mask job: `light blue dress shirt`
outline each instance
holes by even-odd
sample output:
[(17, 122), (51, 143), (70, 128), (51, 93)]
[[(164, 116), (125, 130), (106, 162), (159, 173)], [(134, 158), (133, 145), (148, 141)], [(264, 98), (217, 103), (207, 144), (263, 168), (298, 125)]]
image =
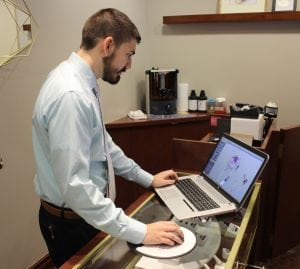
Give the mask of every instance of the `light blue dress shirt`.
[[(106, 191), (108, 179), (106, 171), (107, 167), (103, 135), (103, 123), (99, 111), (99, 105), (92, 89), (97, 88), (97, 80), (89, 65), (76, 53), (72, 53), (68, 60), (63, 62), (50, 73), (40, 92), (35, 105), (32, 120), (32, 128), (33, 146), (36, 166), (35, 189), (40, 198), (58, 206), (64, 206), (72, 209), (94, 227), (111, 235), (133, 243), (141, 243), (146, 235), (146, 225), (127, 216), (122, 209), (116, 208), (112, 200), (104, 196)], [(135, 182), (145, 187), (149, 187), (153, 179), (152, 175), (143, 170), (132, 160), (124, 155), (123, 151), (114, 143), (108, 133), (108, 148), (111, 156), (115, 174), (119, 175)]]

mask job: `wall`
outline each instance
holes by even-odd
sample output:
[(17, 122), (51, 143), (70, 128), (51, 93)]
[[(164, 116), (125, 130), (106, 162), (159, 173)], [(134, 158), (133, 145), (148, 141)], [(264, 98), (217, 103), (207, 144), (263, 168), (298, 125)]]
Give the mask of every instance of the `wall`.
[[(10, 5), (6, 6), (1, 0), (0, 5), (0, 30), (2, 37), (1, 35), (0, 54), (1, 56), (8, 55), (11, 51), (15, 51), (17, 48), (17, 43), (15, 42), (15, 38), (17, 34), (15, 24), (11, 15), (11, 14), (15, 14), (15, 9)], [(0, 59), (0, 63), (3, 61), (2, 56)]]
[[(243, 102), (264, 106), (269, 101), (275, 101), (279, 107), (279, 114), (278, 125), (283, 127), (299, 123), (299, 117), (296, 111), (299, 103), (299, 68), (300, 22), (268, 22), (246, 23), (213, 23), (178, 25), (162, 25), (162, 16), (168, 15), (215, 13), (216, 1), (206, 0), (199, 1), (195, 0), (182, 1), (178, 0), (154, 0), (147, 3), (150, 15), (148, 22), (150, 26), (150, 41), (152, 49), (151, 65), (163, 67), (175, 67), (179, 69), (179, 81), (188, 82), (191, 88), (196, 88), (199, 94), (199, 89), (205, 89), (208, 95), (212, 97), (226, 97), (228, 103)], [(268, 7), (270, 11), (270, 1)]]
[(106, 122), (122, 117), (129, 111), (140, 107), (145, 85), (145, 70), (153, 66), (179, 68), (179, 80), (187, 82), (195, 89), (205, 88), (209, 96), (225, 96), (229, 102), (247, 102), (263, 105), (269, 100), (275, 100), (279, 106), (279, 122), (281, 127), (300, 122), (295, 112), (298, 105), (298, 74), (300, 31), (299, 22), (286, 22), (219, 24), (203, 24), (170, 26), (162, 24), (162, 15), (209, 13), (215, 12), (215, 1), (207, 0), (166, 0), (162, 1), (120, 0), (87, 1), (71, 0), (26, 0), (39, 25), (39, 35), (29, 57), (17, 59), (0, 69), (0, 154), (4, 160), (4, 167), (0, 172), (1, 187), (0, 206), (2, 214), (0, 236), (0, 259), (2, 268), (26, 268), (45, 254), (46, 249), (39, 232), (37, 217), (39, 202), (34, 192), (33, 184), (34, 168), (31, 141), (31, 113), (39, 89), (49, 71), (79, 47), (82, 25), (90, 14), (104, 7), (116, 7), (127, 13), (139, 27), (143, 38), (142, 44), (137, 47), (137, 53), (134, 57), (132, 70), (124, 74), (120, 83), (114, 87), (99, 81), (103, 93), (105, 117)]

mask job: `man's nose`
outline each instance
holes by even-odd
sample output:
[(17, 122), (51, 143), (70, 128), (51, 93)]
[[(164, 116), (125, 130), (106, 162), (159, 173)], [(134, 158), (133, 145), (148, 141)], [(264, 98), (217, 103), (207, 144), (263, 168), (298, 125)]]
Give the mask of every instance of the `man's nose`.
[(126, 69), (130, 69), (132, 64), (132, 61), (133, 60), (129, 59), (126, 65)]

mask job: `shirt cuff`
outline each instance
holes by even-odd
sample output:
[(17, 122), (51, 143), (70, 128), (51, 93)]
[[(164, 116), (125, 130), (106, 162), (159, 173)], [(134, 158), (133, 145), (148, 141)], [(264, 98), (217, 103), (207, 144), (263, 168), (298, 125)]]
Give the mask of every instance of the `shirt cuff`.
[(127, 228), (126, 235), (126, 236), (121, 239), (123, 239), (131, 243), (135, 244), (139, 244), (143, 242), (147, 232), (147, 225), (143, 223), (132, 218), (129, 218), (129, 224)]
[(142, 186), (146, 188), (150, 187), (154, 178), (155, 177), (151, 174), (140, 168), (136, 175), (134, 179), (135, 182)]

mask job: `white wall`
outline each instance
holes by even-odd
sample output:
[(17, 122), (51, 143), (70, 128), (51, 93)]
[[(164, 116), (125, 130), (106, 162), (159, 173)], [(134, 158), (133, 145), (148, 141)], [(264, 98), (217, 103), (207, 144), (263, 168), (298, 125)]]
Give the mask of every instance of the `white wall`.
[(189, 0), (185, 1), (175, 0), (153, 0), (148, 2), (149, 12), (153, 15), (148, 17), (148, 22), (150, 26), (150, 42), (152, 49), (151, 65), (166, 67), (175, 67), (179, 69), (180, 81), (189, 83), (192, 88), (199, 90), (205, 88), (208, 96), (215, 97), (226, 97), (229, 103), (244, 102), (263, 106), (270, 100), (275, 101), (279, 107), (279, 113), (278, 126), (283, 127), (300, 122), (299, 115), (296, 110), (299, 103), (299, 91), (300, 87), (299, 78), (299, 68), (300, 56), (299, 52), (300, 38), (300, 22), (269, 22), (247, 23), (212, 23), (180, 25), (162, 25), (162, 16), (167, 15), (213, 13), (215, 9), (215, 1), (207, 0)]
[(134, 57), (132, 70), (124, 74), (120, 83), (114, 87), (100, 82), (103, 91), (105, 118), (106, 122), (125, 116), (128, 111), (140, 107), (145, 84), (145, 70), (153, 66), (179, 68), (179, 80), (187, 82), (195, 89), (205, 88), (209, 96), (224, 96), (231, 102), (247, 102), (263, 105), (269, 100), (275, 100), (279, 106), (279, 121), (281, 126), (299, 123), (298, 101), (300, 96), (298, 90), (300, 27), (299, 22), (244, 23), (229, 24), (162, 25), (162, 15), (206, 13), (214, 13), (216, 2), (209, 0), (150, 0), (104, 0), (100, 1), (92, 0), (87, 1), (73, 0), (26, 0), (39, 25), (39, 35), (29, 57), (17, 59), (0, 69), (0, 155), (4, 160), (4, 167), (0, 172), (1, 187), (0, 208), (2, 213), (0, 235), (0, 259), (2, 268), (26, 268), (47, 252), (39, 231), (37, 217), (39, 202), (34, 192), (33, 183), (34, 167), (31, 142), (31, 113), (39, 89), (49, 71), (79, 47), (82, 25), (89, 15), (104, 7), (116, 7), (127, 13), (137, 25), (142, 35), (143, 41), (137, 48), (137, 53)]

